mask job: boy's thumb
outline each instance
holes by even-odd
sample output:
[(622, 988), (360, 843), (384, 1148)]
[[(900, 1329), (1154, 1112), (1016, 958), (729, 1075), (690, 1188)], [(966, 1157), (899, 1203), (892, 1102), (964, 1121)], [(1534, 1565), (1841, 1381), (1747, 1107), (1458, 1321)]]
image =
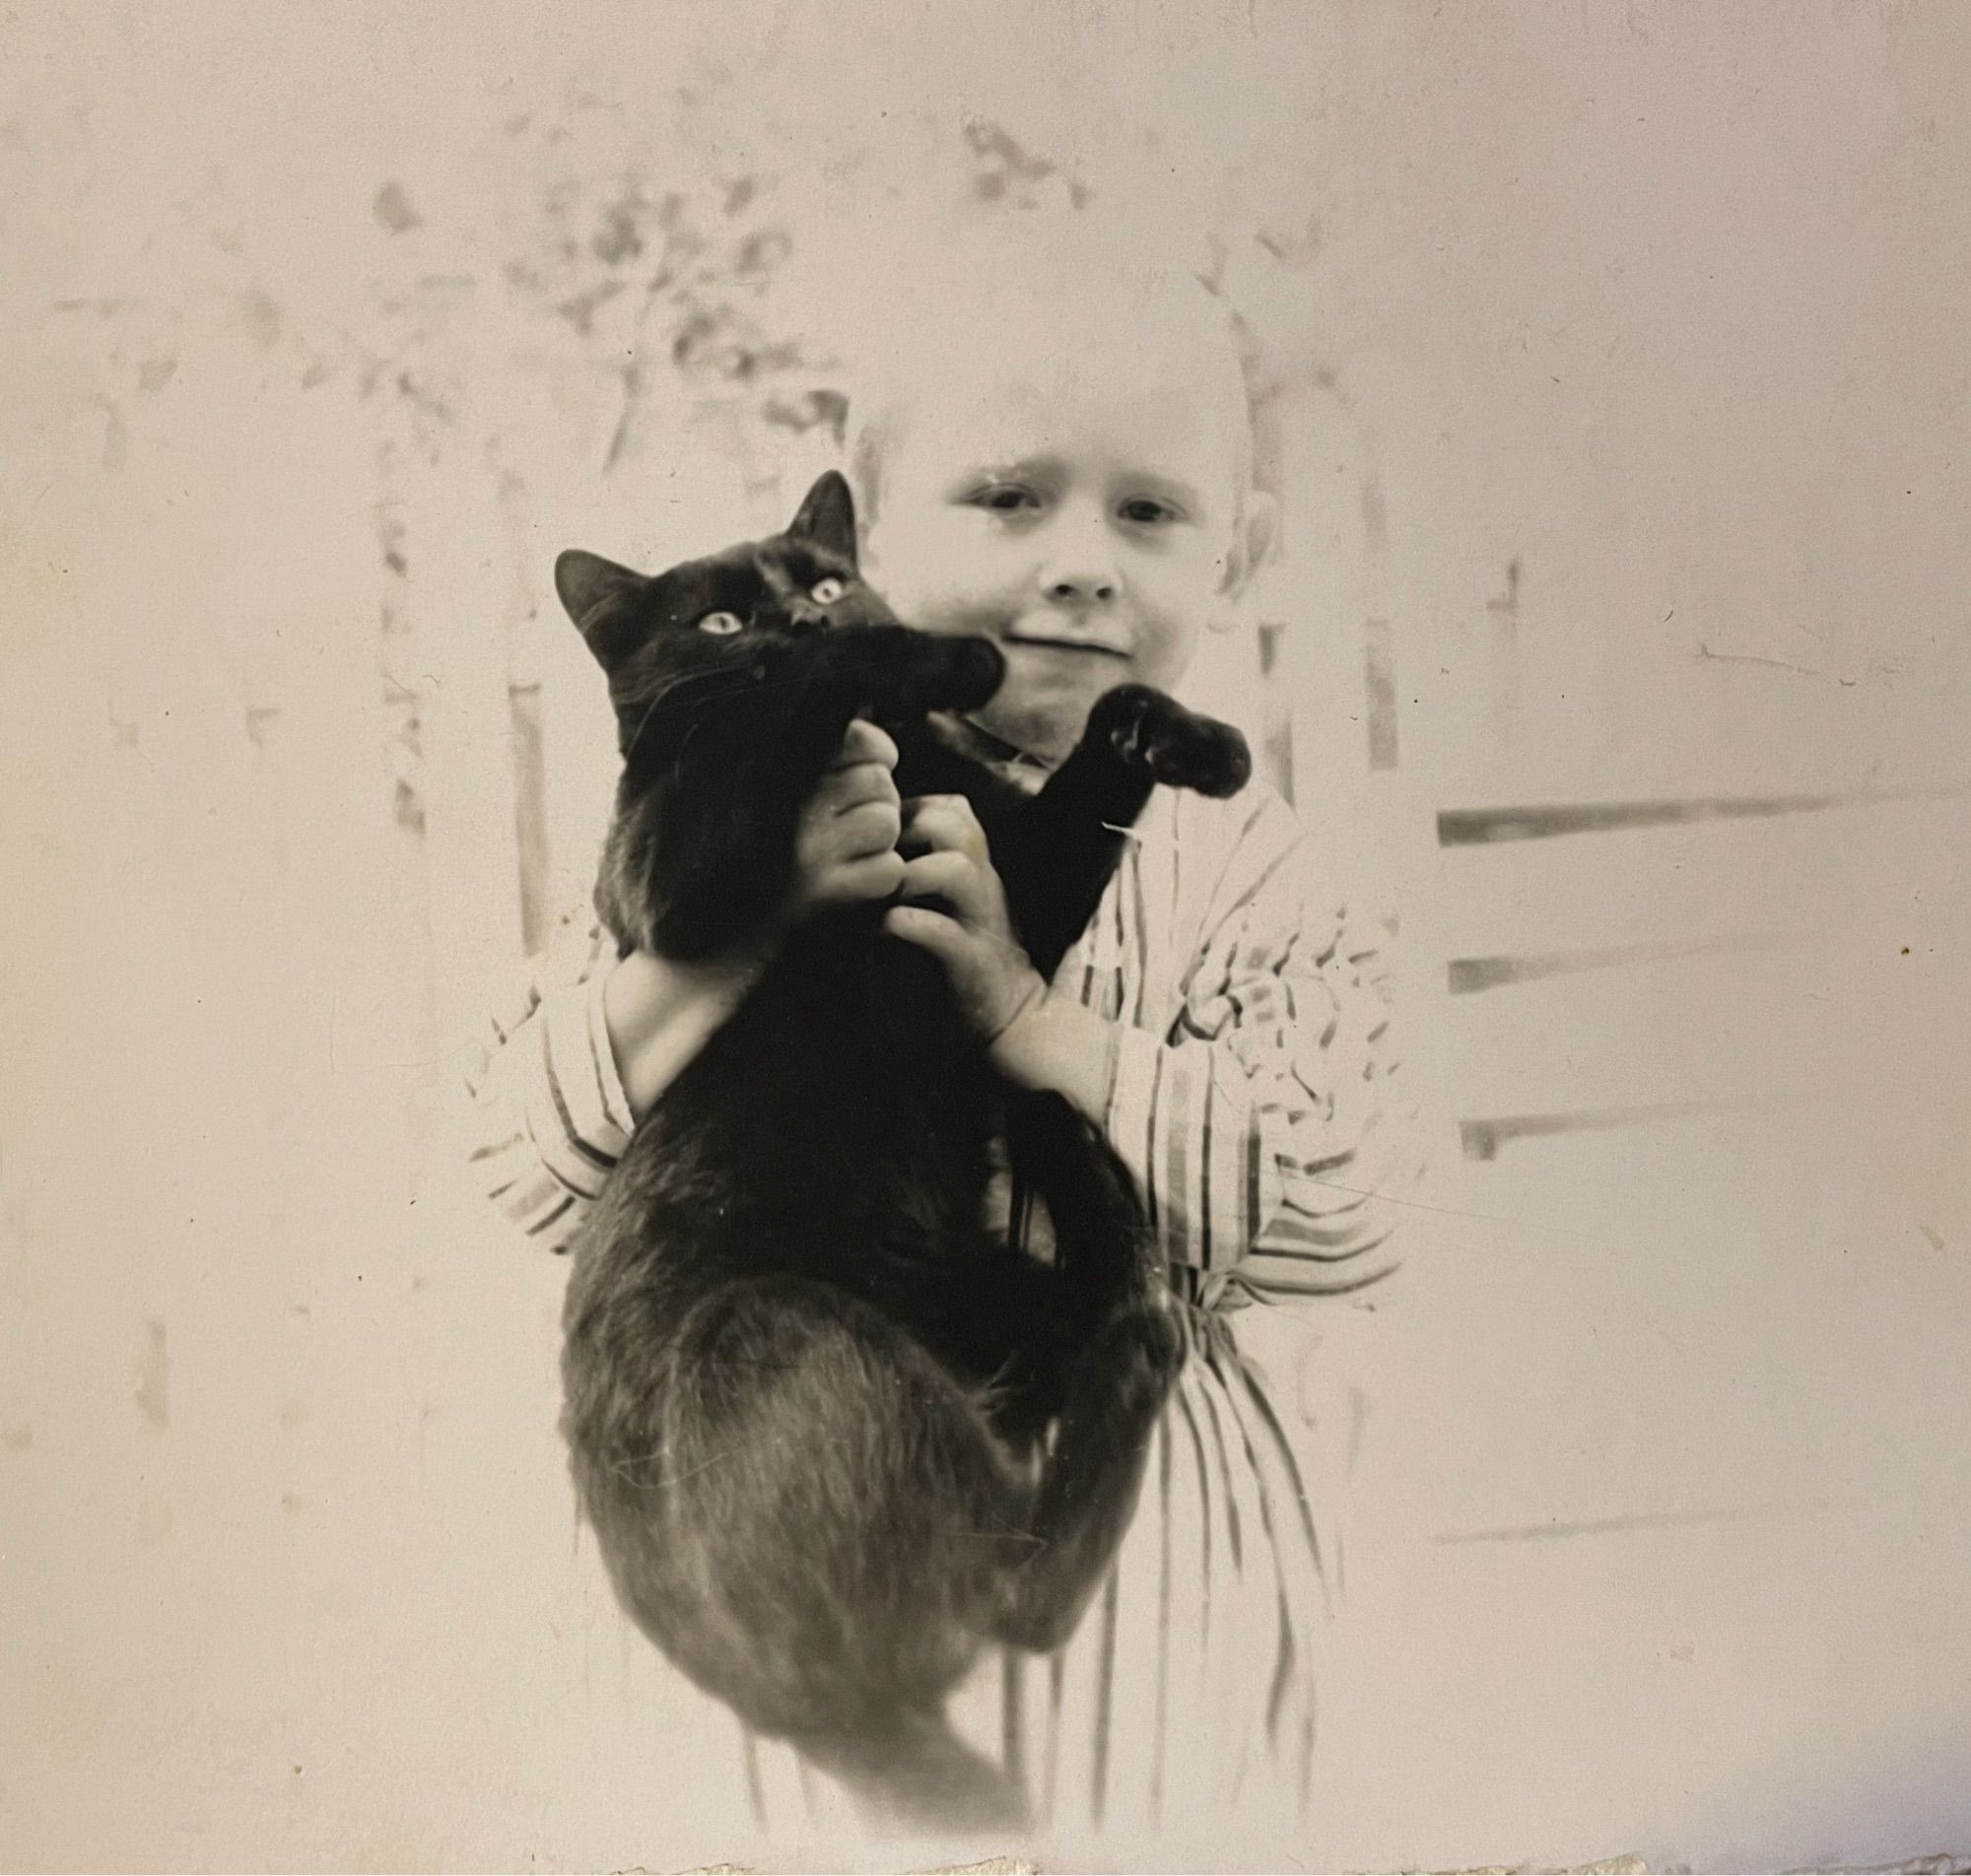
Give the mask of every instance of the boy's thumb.
[(920, 906), (900, 905), (891, 908), (885, 919), (885, 929), (895, 936), (947, 958), (963, 935), (962, 926), (945, 914)]

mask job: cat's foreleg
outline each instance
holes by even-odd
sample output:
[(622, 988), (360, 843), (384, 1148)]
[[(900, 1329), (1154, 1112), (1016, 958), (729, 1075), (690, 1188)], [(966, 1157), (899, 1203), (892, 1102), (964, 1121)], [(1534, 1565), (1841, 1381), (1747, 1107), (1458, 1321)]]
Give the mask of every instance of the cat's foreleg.
[(1250, 777), (1251, 762), (1245, 739), (1236, 729), (1187, 708), (1160, 691), (1131, 684), (1107, 693), (1094, 704), (1078, 744), (1015, 822), (1012, 838), (995, 841), (994, 853), (1021, 939), (1042, 974), (1050, 975), (1095, 912), (1122, 846), (1156, 784), (1221, 796), (1236, 793)]
[(652, 805), (647, 816), (618, 816), (606, 861), (610, 875), (630, 874), (612, 889), (616, 902), (646, 907), (647, 948), (679, 962), (733, 954), (769, 938), (794, 885), (801, 815), (837, 755), (858, 705), (834, 678), (822, 646), (811, 642), (779, 659), (754, 688), (703, 706), (660, 746), (667, 770), (647, 793)]
[(931, 711), (974, 709), (988, 702), (1004, 678), (1004, 657), (988, 639), (976, 636), (946, 636), (896, 626), (838, 628), (825, 641), (833, 678), (844, 696), (853, 699), (857, 711), (892, 720), (913, 719)]

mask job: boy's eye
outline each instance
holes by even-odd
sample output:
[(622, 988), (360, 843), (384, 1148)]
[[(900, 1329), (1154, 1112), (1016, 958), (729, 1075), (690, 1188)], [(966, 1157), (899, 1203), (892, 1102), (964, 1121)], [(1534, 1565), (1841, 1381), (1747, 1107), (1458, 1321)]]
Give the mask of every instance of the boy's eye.
[(734, 614), (728, 611), (716, 611), (702, 617), (697, 625), (700, 631), (718, 636), (725, 636), (738, 633), (743, 629), (743, 622)]
[(816, 603), (824, 605), (831, 604), (843, 597), (847, 589), (845, 581), (829, 575), (821, 579), (810, 590), (810, 598)]
[(1121, 512), (1124, 520), (1141, 524), (1152, 524), (1175, 518), (1175, 511), (1168, 504), (1150, 498), (1136, 498), (1123, 502)]
[(1036, 503), (1037, 498), (1028, 490), (1015, 486), (997, 486), (984, 491), (974, 499), (975, 504), (996, 512), (1014, 512)]

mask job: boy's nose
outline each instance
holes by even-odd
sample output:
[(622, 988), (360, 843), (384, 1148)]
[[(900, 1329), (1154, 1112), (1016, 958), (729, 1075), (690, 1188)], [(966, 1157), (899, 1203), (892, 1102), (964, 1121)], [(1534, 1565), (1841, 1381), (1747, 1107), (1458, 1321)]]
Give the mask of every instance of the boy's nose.
[(1092, 503), (1065, 502), (1036, 545), (1041, 549), (1037, 569), (1041, 588), (1047, 599), (1057, 606), (1079, 608), (1108, 605), (1118, 594), (1118, 570), (1114, 547), (1099, 507)]
[(1043, 591), (1051, 602), (1066, 606), (1103, 605), (1115, 599), (1117, 592), (1117, 570), (1115, 561), (1100, 538), (1084, 534), (1080, 538), (1059, 540), (1053, 552), (1045, 556), (1038, 570)]
[(1060, 604), (1106, 603), (1115, 597), (1115, 585), (1113, 579), (1098, 573), (1086, 572), (1079, 574), (1057, 574), (1049, 579), (1045, 589), (1049, 598)]

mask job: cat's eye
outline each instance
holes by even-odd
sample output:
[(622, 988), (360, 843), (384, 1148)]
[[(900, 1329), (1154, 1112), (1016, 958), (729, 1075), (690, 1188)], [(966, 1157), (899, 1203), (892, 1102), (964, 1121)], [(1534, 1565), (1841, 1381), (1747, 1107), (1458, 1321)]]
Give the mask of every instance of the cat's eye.
[(847, 590), (846, 581), (833, 576), (827, 576), (817, 581), (810, 591), (810, 597), (816, 604), (829, 605), (842, 598)]
[(743, 623), (737, 615), (728, 611), (716, 611), (702, 617), (698, 623), (699, 630), (717, 636), (725, 636), (738, 633), (743, 629)]

